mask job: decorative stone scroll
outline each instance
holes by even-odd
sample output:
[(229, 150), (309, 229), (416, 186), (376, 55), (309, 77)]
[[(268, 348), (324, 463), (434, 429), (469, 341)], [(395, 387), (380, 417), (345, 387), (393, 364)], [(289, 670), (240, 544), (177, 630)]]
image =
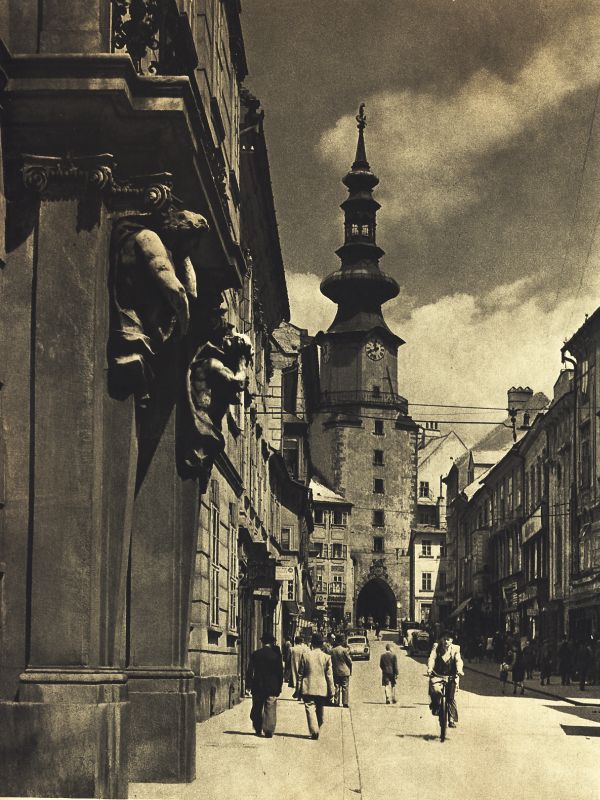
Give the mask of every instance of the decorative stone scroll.
[(225, 443), (221, 428), (223, 418), (229, 406), (241, 402), (243, 392), (247, 385), (246, 369), (252, 363), (253, 351), (250, 339), (244, 334), (239, 333), (230, 325), (223, 325), (224, 334), (218, 344), (208, 341), (198, 349), (189, 367), (186, 386), (191, 425), (186, 435), (184, 460), (186, 469), (200, 478), (201, 488), (206, 486), (215, 457), (223, 450)]

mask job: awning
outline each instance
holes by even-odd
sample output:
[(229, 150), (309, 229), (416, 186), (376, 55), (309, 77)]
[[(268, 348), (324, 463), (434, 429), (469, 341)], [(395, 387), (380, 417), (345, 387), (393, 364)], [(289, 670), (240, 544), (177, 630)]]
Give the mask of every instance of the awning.
[(472, 602), (472, 597), (469, 597), (458, 605), (456, 609), (449, 615), (451, 619), (452, 618), (456, 617)]

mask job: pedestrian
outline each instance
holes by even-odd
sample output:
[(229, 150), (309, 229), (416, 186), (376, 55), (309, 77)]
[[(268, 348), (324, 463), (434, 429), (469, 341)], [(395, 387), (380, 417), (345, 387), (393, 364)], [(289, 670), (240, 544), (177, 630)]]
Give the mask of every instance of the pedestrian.
[(542, 646), (541, 653), (539, 658), (540, 678), (540, 686), (549, 685), (552, 672), (552, 658), (549, 644), (545, 642)]
[(290, 681), (290, 686), (294, 688), (293, 698), (300, 700), (302, 699), (299, 691), (299, 669), (301, 661), (303, 655), (309, 651), (308, 647), (301, 636), (296, 636), (294, 645), (291, 649), (290, 660), (290, 670), (291, 674)]
[(291, 649), (292, 645), (290, 640), (286, 638), (283, 647), (282, 653), (283, 657), (284, 671), (284, 682), (289, 683), (291, 676)]
[(523, 659), (523, 655), (520, 646), (517, 644), (512, 652), (512, 656), (510, 662), (509, 662), (512, 675), (513, 689), (513, 694), (516, 694), (517, 688), (520, 687), (520, 694), (524, 696), (524, 689), (525, 667)]
[(569, 685), (572, 666), (571, 655), (571, 648), (565, 635), (563, 637), (558, 649), (558, 661), (559, 671), (561, 678), (561, 685)]
[(583, 639), (578, 646), (576, 654), (576, 663), (578, 674), (580, 691), (584, 691), (587, 678), (593, 663), (593, 654), (589, 640)]
[(370, 614), (367, 618), (367, 626), (369, 630), (372, 630), (373, 628), (374, 621), (372, 616)]
[(335, 693), (331, 656), (323, 651), (323, 637), (319, 634), (313, 634), (311, 641), (311, 649), (303, 655), (299, 669), (300, 691), (304, 701), (309, 732), (312, 739), (318, 739), (320, 730), (324, 721), (324, 706)]
[(509, 671), (510, 667), (508, 661), (502, 661), (500, 665), (500, 674), (499, 676), (501, 684), (501, 689), (503, 696), (505, 693), (507, 683)]
[(491, 662), (494, 658), (494, 640), (492, 636), (487, 637), (485, 650), (487, 659)]
[(376, 639), (379, 640), (380, 638), (381, 626), (378, 620), (375, 624), (375, 631)]
[(523, 658), (523, 662), (525, 671), (525, 675), (527, 679), (533, 679), (533, 671), (535, 664), (535, 655), (533, 647), (531, 643), (527, 641), (524, 648), (522, 652)]
[(391, 646), (388, 642), (385, 647), (385, 651), (380, 658), (380, 667), (382, 674), (382, 684), (384, 688), (385, 702), (388, 704), (397, 702), (396, 695), (396, 682), (398, 675), (398, 667), (397, 656), (391, 652)]
[(352, 670), (352, 660), (348, 648), (345, 646), (344, 637), (340, 635), (336, 638), (336, 645), (331, 653), (333, 675), (335, 690), (334, 705), (342, 705), (347, 709), (349, 706), (349, 683)]
[(386, 629), (390, 629), (391, 623), (391, 617), (388, 613), (386, 616), (385, 614), (384, 624)]
[(260, 737), (262, 732), (266, 738), (272, 738), (276, 725), (276, 712), (277, 698), (281, 692), (283, 680), (283, 670), (282, 655), (280, 650), (275, 643), (275, 638), (271, 633), (266, 633), (260, 638), (264, 646), (251, 654), (247, 671), (246, 681), (252, 695), (252, 705), (250, 715), (255, 734)]

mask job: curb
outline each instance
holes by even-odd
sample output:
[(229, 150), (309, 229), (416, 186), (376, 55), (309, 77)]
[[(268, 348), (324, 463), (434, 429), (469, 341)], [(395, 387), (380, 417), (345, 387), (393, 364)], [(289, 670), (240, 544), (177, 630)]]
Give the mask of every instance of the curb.
[[(575, 706), (584, 707), (600, 707), (600, 699), (592, 703), (564, 697), (553, 693), (547, 692), (529, 685), (525, 685), (528, 692), (534, 692), (547, 698), (568, 703)], [(493, 680), (500, 681), (499, 677), (483, 670), (478, 669), (469, 664), (464, 664), (465, 670), (469, 670), (473, 672), (487, 677)]]

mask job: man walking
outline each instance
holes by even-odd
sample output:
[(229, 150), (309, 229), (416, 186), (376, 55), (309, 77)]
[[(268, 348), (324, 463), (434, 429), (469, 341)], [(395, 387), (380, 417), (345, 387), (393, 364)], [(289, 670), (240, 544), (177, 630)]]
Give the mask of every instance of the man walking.
[(291, 649), (290, 659), (291, 675), (291, 681), (290, 685), (294, 688), (293, 698), (301, 700), (301, 697), (299, 691), (299, 669), (303, 654), (310, 652), (309, 649), (301, 636), (296, 636), (294, 645)]
[(324, 720), (323, 708), (329, 697), (333, 697), (335, 690), (333, 676), (331, 656), (323, 651), (323, 637), (319, 634), (313, 634), (311, 641), (311, 650), (303, 655), (300, 666), (299, 675), (300, 692), (304, 699), (305, 708), (308, 726), (311, 738), (315, 740), (319, 738), (319, 732)]
[(382, 684), (384, 688), (385, 700), (386, 704), (396, 703), (396, 680), (398, 676), (398, 669), (397, 656), (391, 652), (391, 646), (388, 642), (386, 645), (385, 651), (380, 658), (380, 667), (382, 674)]
[(252, 705), (250, 717), (256, 735), (260, 737), (262, 732), (266, 738), (272, 738), (276, 725), (276, 710), (277, 698), (281, 692), (283, 680), (283, 668), (281, 650), (276, 646), (274, 635), (266, 633), (260, 638), (264, 646), (252, 653), (249, 662), (246, 680), (252, 695)]
[(352, 661), (348, 649), (344, 645), (344, 636), (338, 635), (335, 642), (335, 646), (331, 654), (334, 684), (335, 684), (335, 692), (334, 705), (338, 705), (343, 704), (344, 708), (349, 708), (349, 682), (352, 671)]

